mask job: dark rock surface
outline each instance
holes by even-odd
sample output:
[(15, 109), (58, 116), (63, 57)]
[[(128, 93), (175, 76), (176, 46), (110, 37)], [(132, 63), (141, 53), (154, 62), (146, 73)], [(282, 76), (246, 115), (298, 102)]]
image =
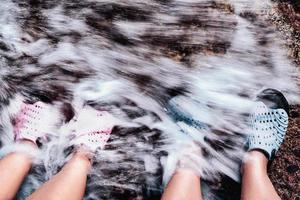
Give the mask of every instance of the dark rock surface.
[[(300, 106), (296, 105), (291, 107), (290, 116), (290, 122), (288, 132), (284, 142), (281, 147), (275, 159), (270, 165), (269, 172), (270, 177), (277, 191), (282, 199), (300, 199), (300, 146)], [(274, 11), (271, 15), (277, 27), (282, 33), (286, 40), (286, 44), (289, 49), (289, 55), (294, 59), (296, 64), (300, 64), (300, 0), (278, 0), (275, 4)]]
[(276, 25), (278, 29), (282, 32), (284, 37), (286, 40), (286, 44), (289, 48), (289, 56), (291, 56), (299, 66), (300, 62), (300, 1), (298, 0), (276, 0), (275, 3), (274, 9), (271, 14), (271, 17), (273, 21)]
[(300, 110), (300, 106), (291, 106), (290, 119), (288, 132), (286, 136), (285, 140), (276, 156), (275, 160), (271, 164), (269, 170), (269, 174), (272, 181), (277, 191), (282, 199), (289, 199), (293, 200), (300, 197), (300, 172), (299, 168), (300, 164), (300, 125), (299, 127), (300, 121), (300, 115), (299, 117)]

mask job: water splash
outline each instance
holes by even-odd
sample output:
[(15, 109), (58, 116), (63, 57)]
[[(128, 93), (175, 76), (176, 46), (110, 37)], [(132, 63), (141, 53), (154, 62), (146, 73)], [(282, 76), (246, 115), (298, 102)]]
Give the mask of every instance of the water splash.
[[(222, 173), (238, 180), (238, 162), (242, 157), (243, 136), (247, 129), (247, 113), (252, 104), (252, 98), (263, 88), (270, 87), (282, 90), (291, 102), (297, 102), (298, 96), (296, 69), (286, 57), (282, 42), (275, 30), (268, 21), (267, 14), (272, 5), (270, 1), (240, 1), (178, 0), (116, 1), (112, 2), (105, 0), (67, 1), (16, 1), (2, 0), (0, 11), (0, 63), (1, 139), (4, 146), (10, 145), (12, 132), (10, 121), (11, 110), (16, 104), (15, 96), (32, 101), (39, 99), (69, 110), (65, 103), (71, 103), (75, 109), (81, 105), (88, 102), (96, 108), (104, 107), (112, 112), (122, 122), (115, 130), (106, 150), (98, 153), (88, 183), (86, 199), (112, 199), (137, 198), (159, 196), (164, 178), (165, 183), (172, 173), (183, 146), (195, 142), (202, 152), (197, 169), (204, 179), (215, 179)], [(19, 200), (29, 194), (59, 170), (67, 158), (69, 150), (68, 142), (62, 135), (63, 127), (42, 150), (44, 156), (32, 170), (19, 195)], [(181, 95), (179, 103), (194, 118), (207, 124), (210, 128), (205, 131), (191, 128), (190, 136), (182, 135), (180, 130), (185, 124), (176, 124), (167, 114), (167, 102), (176, 95)]]

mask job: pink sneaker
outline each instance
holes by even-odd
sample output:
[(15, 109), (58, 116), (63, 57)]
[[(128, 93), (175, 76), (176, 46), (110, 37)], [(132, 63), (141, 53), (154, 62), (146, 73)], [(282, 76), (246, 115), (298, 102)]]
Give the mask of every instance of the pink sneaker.
[(74, 135), (73, 144), (78, 145), (84, 145), (93, 152), (95, 152), (97, 148), (103, 149), (105, 146), (109, 138), (116, 120), (109, 112), (105, 111), (100, 111), (96, 110), (89, 106), (85, 106), (83, 109), (82, 108), (69, 123), (67, 126), (67, 134), (73, 136)]
[(51, 106), (39, 101), (33, 104), (27, 104), (23, 103), (20, 110), (17, 114), (14, 120), (14, 125), (13, 130), (15, 137), (15, 141), (24, 139), (29, 140), (35, 143), (38, 138), (45, 138), (46, 134), (50, 134), (54, 132), (57, 121), (59, 118), (57, 114), (57, 110), (52, 108)]

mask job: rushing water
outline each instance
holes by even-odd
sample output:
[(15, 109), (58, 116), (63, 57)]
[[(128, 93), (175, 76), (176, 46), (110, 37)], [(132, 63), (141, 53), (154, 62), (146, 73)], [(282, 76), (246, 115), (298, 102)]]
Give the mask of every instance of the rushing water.
[[(6, 148), (19, 148), (12, 145), (12, 130), (10, 118), (20, 100), (25, 99), (33, 101), (40, 99), (63, 109), (62, 119), (66, 121), (72, 116), (70, 104), (75, 108), (87, 102), (91, 103), (95, 108), (104, 107), (110, 110), (120, 121), (114, 131), (106, 150), (98, 152), (88, 182), (86, 199), (153, 199), (158, 196), (174, 169), (178, 157), (186, 155), (185, 147), (194, 144), (199, 156), (193, 160), (196, 170), (207, 180), (216, 180), (222, 173), (238, 181), (239, 162), (243, 155), (244, 135), (247, 131), (247, 113), (251, 106), (253, 97), (264, 88), (271, 87), (282, 91), (290, 102), (296, 102), (298, 95), (296, 69), (287, 58), (286, 51), (278, 34), (267, 19), (272, 3), (267, 1), (217, 0), (152, 0), (136, 1), (114, 0), (0, 0), (0, 68), (1, 138), (2, 146)], [(69, 152), (68, 141), (63, 136), (63, 125), (50, 142), (42, 147), (40, 156), (17, 197), (22, 199), (47, 180), (63, 166)], [(176, 124), (168, 115), (167, 102), (175, 95), (181, 95), (176, 101), (192, 116), (207, 125), (207, 130), (196, 129), (183, 124)], [(188, 128), (189, 136), (181, 134), (180, 128)]]

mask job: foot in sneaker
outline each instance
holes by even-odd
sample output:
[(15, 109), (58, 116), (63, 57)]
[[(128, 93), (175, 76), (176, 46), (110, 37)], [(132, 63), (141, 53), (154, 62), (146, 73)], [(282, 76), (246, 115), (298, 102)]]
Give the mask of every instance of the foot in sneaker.
[(72, 144), (77, 145), (82, 145), (84, 146), (93, 152), (95, 152), (97, 148), (103, 149), (105, 146), (109, 138), (113, 128), (115, 124), (115, 119), (109, 112), (105, 111), (100, 111), (96, 110), (89, 106), (86, 106), (80, 110), (71, 121), (67, 125), (66, 131), (68, 136), (72, 136), (73, 140)]
[[(188, 111), (186, 108), (188, 104), (189, 103), (184, 96), (178, 96), (174, 97), (168, 102), (167, 107), (167, 112), (170, 117), (181, 127), (182, 132), (188, 133), (188, 127), (192, 127), (199, 130), (208, 130), (208, 125), (204, 123), (198, 118), (193, 117)], [(192, 101), (194, 105), (202, 110), (207, 110), (207, 109), (204, 105), (199, 102), (195, 101)]]
[[(288, 124), (288, 115), (285, 109), (281, 108), (279, 103), (275, 101), (271, 102), (272, 107), (268, 106), (264, 103), (264, 99), (257, 99), (262, 101), (256, 102), (255, 108), (251, 115), (250, 124), (251, 125), (250, 129), (250, 133), (248, 136), (247, 141), (248, 151), (255, 150), (260, 150), (265, 153), (268, 159), (272, 159), (279, 148), (284, 139), (287, 130)], [(269, 94), (265, 95), (259, 95), (265, 97), (269, 96)], [(270, 101), (271, 98), (266, 98)], [(286, 104), (285, 107), (289, 107)], [(277, 92), (279, 91), (273, 90)], [(283, 95), (281, 93), (277, 93)], [(284, 98), (285, 102), (287, 102)]]
[(22, 103), (20, 111), (16, 115), (15, 119), (13, 121), (14, 126), (13, 130), (15, 138), (15, 141), (26, 140), (32, 141), (35, 145), (38, 138), (45, 138), (47, 134), (53, 134), (59, 119), (58, 111), (50, 106), (40, 101), (33, 104), (28, 104)]

